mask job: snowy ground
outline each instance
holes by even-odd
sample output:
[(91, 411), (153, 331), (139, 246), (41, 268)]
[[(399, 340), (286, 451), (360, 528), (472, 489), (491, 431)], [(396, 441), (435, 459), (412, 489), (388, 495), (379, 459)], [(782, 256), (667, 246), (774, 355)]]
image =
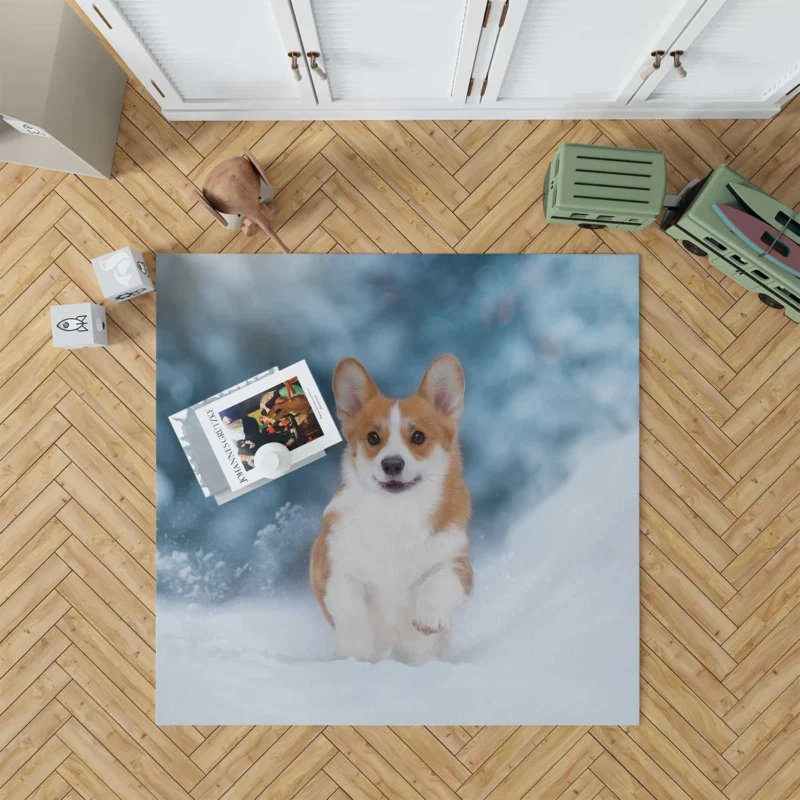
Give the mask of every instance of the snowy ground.
[(263, 602), (243, 601), (212, 607), (160, 599), (158, 609), (157, 720), (158, 724), (638, 724), (638, 434), (632, 435), (586, 450), (571, 477), (550, 497), (511, 527), (505, 545), (477, 560), (475, 591), (456, 621), (448, 661), (411, 666), (389, 661), (373, 664), (333, 660), (333, 637), (310, 592)]

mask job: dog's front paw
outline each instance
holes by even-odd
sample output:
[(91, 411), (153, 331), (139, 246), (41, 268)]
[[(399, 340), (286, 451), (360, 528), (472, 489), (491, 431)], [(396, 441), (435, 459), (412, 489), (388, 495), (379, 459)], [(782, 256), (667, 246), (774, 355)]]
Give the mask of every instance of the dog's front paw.
[(424, 614), (418, 614), (416, 618), (412, 620), (412, 625), (416, 630), (425, 635), (432, 635), (440, 633), (446, 630), (449, 626), (449, 620), (434, 613), (426, 613)]

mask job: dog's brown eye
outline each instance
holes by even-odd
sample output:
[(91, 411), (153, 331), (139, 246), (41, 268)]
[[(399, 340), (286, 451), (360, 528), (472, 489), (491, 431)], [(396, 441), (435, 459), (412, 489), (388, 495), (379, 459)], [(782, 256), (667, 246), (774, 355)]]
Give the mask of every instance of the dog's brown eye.
[(372, 446), (376, 446), (380, 443), (380, 439), (379, 435), (375, 432), (370, 432), (367, 437), (368, 443)]
[(420, 445), (424, 442), (426, 437), (424, 433), (420, 431), (415, 431), (412, 435), (411, 439), (414, 444)]

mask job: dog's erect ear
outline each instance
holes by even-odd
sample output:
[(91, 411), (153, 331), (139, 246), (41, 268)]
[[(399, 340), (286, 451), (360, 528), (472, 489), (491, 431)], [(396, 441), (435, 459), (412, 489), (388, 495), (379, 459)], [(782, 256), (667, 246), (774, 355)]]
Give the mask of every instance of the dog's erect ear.
[(443, 355), (434, 360), (426, 372), (418, 389), (417, 393), (428, 401), (439, 411), (455, 421), (461, 416), (464, 405), (465, 378), (462, 368), (458, 359), (451, 355)]
[(369, 400), (378, 394), (378, 390), (365, 369), (356, 359), (349, 357), (340, 361), (335, 370), (333, 380), (333, 388), (339, 416), (343, 420), (350, 418), (359, 412)]

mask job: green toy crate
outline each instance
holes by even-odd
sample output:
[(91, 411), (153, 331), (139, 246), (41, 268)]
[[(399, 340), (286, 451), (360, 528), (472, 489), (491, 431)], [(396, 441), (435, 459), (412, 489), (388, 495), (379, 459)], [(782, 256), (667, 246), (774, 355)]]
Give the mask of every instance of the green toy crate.
[(548, 223), (571, 224), (586, 228), (599, 228), (606, 227), (623, 230), (639, 230), (654, 222), (662, 209), (666, 188), (666, 159), (662, 152), (653, 150), (631, 149), (575, 144), (561, 144), (548, 169), (544, 187), (544, 204)]
[(690, 186), (681, 193), (678, 207), (669, 209), (660, 223), (662, 230), (682, 243), (687, 250), (698, 256), (708, 256), (710, 263), (748, 290), (757, 292), (763, 303), (775, 308), (783, 308), (787, 316), (795, 322), (800, 322), (800, 277), (776, 265), (759, 255), (726, 226), (713, 209), (713, 204), (726, 204), (747, 211), (727, 187), (729, 183), (743, 184), (761, 191), (729, 167), (723, 166), (714, 170), (701, 182)]

